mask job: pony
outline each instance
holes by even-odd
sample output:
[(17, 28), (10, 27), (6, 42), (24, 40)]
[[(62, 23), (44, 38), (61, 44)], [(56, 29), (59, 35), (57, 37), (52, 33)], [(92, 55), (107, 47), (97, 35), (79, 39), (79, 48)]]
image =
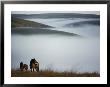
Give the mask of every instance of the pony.
[(28, 68), (28, 65), (27, 64), (23, 64), (23, 62), (20, 62), (20, 69), (21, 71), (26, 70), (27, 72)]
[(38, 73), (39, 69), (39, 63), (34, 59), (36, 58), (32, 59), (31, 58), (30, 65), (31, 72), (34, 72), (34, 68)]

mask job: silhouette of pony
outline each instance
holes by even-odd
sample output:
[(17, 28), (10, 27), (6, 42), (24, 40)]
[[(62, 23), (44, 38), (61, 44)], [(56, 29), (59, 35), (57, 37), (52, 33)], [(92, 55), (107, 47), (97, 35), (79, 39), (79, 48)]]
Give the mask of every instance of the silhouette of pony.
[(31, 58), (30, 65), (31, 73), (33, 71), (34, 73), (34, 68), (38, 73), (39, 69), (39, 63), (34, 59), (36, 58), (32, 59)]
[(27, 72), (28, 68), (28, 65), (27, 64), (23, 64), (23, 62), (21, 62), (20, 65), (20, 69), (21, 71), (26, 70)]

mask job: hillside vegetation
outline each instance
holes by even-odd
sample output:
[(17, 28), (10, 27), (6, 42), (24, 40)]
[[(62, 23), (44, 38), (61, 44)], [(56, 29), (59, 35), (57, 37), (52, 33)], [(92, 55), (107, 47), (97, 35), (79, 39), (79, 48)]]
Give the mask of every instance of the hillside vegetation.
[(50, 26), (36, 22), (26, 20), (18, 18), (16, 18), (12, 17), (11, 20), (11, 26), (12, 28), (17, 27), (34, 27), (41, 28), (45, 28), (52, 27)]
[(34, 71), (36, 72), (24, 71), (16, 70), (12, 70), (11, 72), (11, 76), (14, 77), (98, 77), (101, 75), (99, 73), (95, 72), (87, 72), (83, 73), (73, 72), (69, 71), (71, 72), (63, 71), (65, 72), (61, 72), (50, 70), (41, 70), (38, 72)]

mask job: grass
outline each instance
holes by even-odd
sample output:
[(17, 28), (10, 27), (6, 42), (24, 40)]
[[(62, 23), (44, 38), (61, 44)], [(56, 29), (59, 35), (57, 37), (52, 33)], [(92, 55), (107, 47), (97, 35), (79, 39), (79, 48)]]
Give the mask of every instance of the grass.
[(41, 28), (45, 28), (48, 27), (46, 28), (52, 27), (41, 23), (40, 23), (32, 21), (30, 21), (22, 19), (12, 17), (11, 20), (11, 26), (12, 28), (17, 27), (34, 27)]
[(11, 70), (11, 76), (14, 77), (100, 77), (100, 74), (96, 72), (87, 72), (83, 73), (73, 72), (66, 72), (68, 71), (61, 72), (50, 70), (46, 69), (48, 70), (41, 70), (38, 72), (34, 71), (36, 72), (25, 71), (15, 70)]

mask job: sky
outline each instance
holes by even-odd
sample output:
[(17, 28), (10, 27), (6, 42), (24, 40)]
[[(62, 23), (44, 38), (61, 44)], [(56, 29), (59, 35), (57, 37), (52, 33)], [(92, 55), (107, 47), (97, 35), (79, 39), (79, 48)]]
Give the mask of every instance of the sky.
[(98, 11), (12, 11), (12, 14), (36, 14), (49, 13), (75, 13), (88, 14), (95, 14), (100, 15), (100, 12)]

